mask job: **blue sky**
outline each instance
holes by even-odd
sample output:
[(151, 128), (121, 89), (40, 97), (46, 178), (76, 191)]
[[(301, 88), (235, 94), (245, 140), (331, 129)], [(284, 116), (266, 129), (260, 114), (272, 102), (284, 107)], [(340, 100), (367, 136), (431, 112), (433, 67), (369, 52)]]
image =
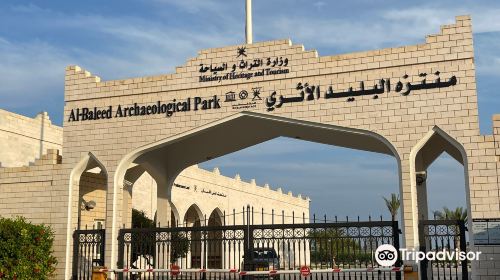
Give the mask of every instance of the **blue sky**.
[[(2, 0), (0, 6), (0, 108), (31, 116), (40, 111), (48, 111), (53, 121), (58, 124), (62, 123), (64, 68), (68, 65), (77, 64), (106, 80), (168, 73), (187, 59), (196, 55), (199, 49), (242, 43), (244, 39), (244, 0), (208, 0), (94, 1), (20, 1)], [(291, 38), (294, 43), (304, 44), (306, 49), (317, 49), (320, 55), (328, 55), (421, 43), (426, 34), (438, 33), (439, 25), (452, 23), (455, 15), (472, 14), (473, 22), (479, 104), (480, 124), (483, 133), (491, 133), (491, 114), (500, 112), (500, 100), (496, 85), (500, 75), (500, 3), (496, 1), (359, 1), (253, 0), (254, 41)], [(257, 178), (257, 183), (269, 182), (273, 188), (281, 186), (285, 189), (311, 196), (313, 211), (342, 215), (350, 214), (371, 215), (386, 214), (379, 196), (397, 191), (396, 162), (390, 157), (308, 143), (296, 140), (279, 139), (203, 164), (207, 169), (219, 164), (223, 173), (232, 176), (239, 172), (244, 179)], [(433, 195), (430, 202), (433, 208), (460, 205), (464, 199), (462, 167), (445, 155), (431, 166), (429, 182)], [(262, 162), (274, 163), (265, 169), (258, 166)], [(351, 198), (359, 197), (353, 205)]]

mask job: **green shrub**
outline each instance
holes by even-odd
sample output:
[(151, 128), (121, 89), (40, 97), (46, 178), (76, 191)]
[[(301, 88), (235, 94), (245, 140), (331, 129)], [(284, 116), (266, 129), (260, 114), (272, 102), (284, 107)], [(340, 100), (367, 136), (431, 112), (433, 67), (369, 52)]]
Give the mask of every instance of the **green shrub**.
[(56, 258), (52, 254), (52, 248), (54, 235), (50, 227), (43, 225), (35, 225), (28, 222), (23, 217), (18, 217), (14, 219), (0, 218), (0, 278), (17, 280), (28, 279), (49, 279), (55, 270), (57, 262)]

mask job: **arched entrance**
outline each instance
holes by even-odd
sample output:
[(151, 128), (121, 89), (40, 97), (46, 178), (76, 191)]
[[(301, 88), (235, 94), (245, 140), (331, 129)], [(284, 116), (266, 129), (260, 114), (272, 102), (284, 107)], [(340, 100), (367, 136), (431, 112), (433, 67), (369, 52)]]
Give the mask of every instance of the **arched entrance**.
[[(70, 193), (68, 203), (73, 207), (69, 207), (68, 230), (74, 227), (77, 229), (74, 234), (72, 240), (68, 237), (67, 242), (68, 250), (66, 251), (67, 269), (69, 264), (68, 261), (73, 260), (72, 272), (75, 279), (81, 275), (88, 275), (91, 271), (94, 265), (104, 264), (105, 258), (105, 250), (104, 246), (106, 217), (107, 181), (108, 177), (107, 171), (103, 164), (91, 153), (88, 153), (77, 165), (71, 172), (70, 181)], [(73, 256), (70, 255), (69, 248), (71, 243), (73, 243)], [(71, 209), (78, 209), (72, 212)]]
[(175, 205), (171, 203), (171, 218), (169, 226), (173, 227), (180, 226), (180, 222), (179, 213)]
[[(149, 173), (157, 175), (159, 181), (165, 182), (158, 186), (158, 197), (159, 201), (162, 191), (167, 198), (176, 177), (186, 167), (248, 147), (281, 136), (295, 138), (320, 143), (385, 154), (393, 156), (397, 160), (399, 172), (401, 175), (401, 165), (398, 152), (388, 140), (378, 134), (368, 131), (303, 121), (250, 112), (242, 112), (176, 136), (147, 145), (130, 153), (121, 161), (115, 174), (115, 178), (118, 183), (130, 164), (136, 164), (144, 167)], [(170, 208), (168, 212), (158, 202), (158, 220), (163, 224), (170, 224), (171, 215), (161, 213), (171, 213)], [(200, 217), (201, 212), (192, 209), (185, 213), (184, 224), (193, 227), (196, 216)], [(402, 191), (400, 174), (400, 191), (403, 202), (402, 210), (405, 207), (404, 197), (412, 194)], [(192, 265), (198, 265), (197, 257), (199, 252), (196, 250), (191, 253), (195, 258)], [(403, 223), (403, 232), (405, 232), (404, 223), (405, 213), (401, 210)], [(233, 137), (224, 137), (224, 135), (233, 135)], [(156, 172), (163, 169), (162, 173)]]
[[(412, 184), (415, 188), (417, 192), (418, 210), (418, 220), (429, 220), (428, 212), (429, 214), (427, 199), (428, 195), (426, 182), (427, 176), (427, 169), (442, 153), (446, 153), (449, 155), (465, 167), (468, 165), (466, 152), (461, 144), (437, 126), (434, 126), (417, 144), (412, 150), (410, 154), (410, 160), (412, 176)], [(468, 168), (464, 168), (465, 190), (456, 189), (457, 191), (464, 192), (466, 197), (467, 205), (470, 205), (470, 197)], [(470, 218), (470, 209), (468, 209), (468, 215)]]
[[(200, 231), (191, 231), (189, 235), (190, 244), (188, 256), (186, 264), (187, 268), (202, 268), (202, 262), (203, 247), (202, 236)], [(185, 227), (199, 227), (205, 223), (203, 215), (201, 211), (197, 205), (193, 203), (193, 205), (189, 207), (185, 214), (183, 221)]]
[[(223, 268), (222, 257), (223, 250), (222, 238), (223, 231), (219, 230), (212, 230), (208, 232), (207, 237), (206, 256), (207, 254), (207, 268)], [(219, 227), (223, 225), (223, 215), (219, 208), (215, 208), (212, 212), (208, 220), (208, 227)]]
[[(412, 185), (416, 187), (417, 201), (418, 208), (414, 215), (418, 215), (416, 221), (418, 221), (420, 251), (426, 252), (433, 251), (466, 251), (467, 247), (466, 243), (468, 239), (467, 228), (467, 217), (471, 217), (471, 208), (466, 209), (467, 215), (462, 214), (462, 209), (458, 208), (447, 213), (432, 214), (429, 218), (428, 199), (430, 195), (427, 188), (427, 172), (429, 167), (442, 153), (446, 153), (465, 167), (464, 168), (465, 189), (457, 187), (456, 192), (465, 192), (467, 205), (470, 205), (470, 195), (467, 164), (468, 165), (467, 155), (463, 147), (460, 143), (437, 126), (434, 126), (417, 144), (412, 150), (410, 154), (410, 159), (412, 179)], [(441, 262), (433, 260), (424, 260), (420, 262), (420, 270), (422, 279), (432, 279), (439, 278), (445, 275), (458, 278), (469, 278), (469, 264), (467, 260), (461, 261), (457, 260), (446, 260)]]

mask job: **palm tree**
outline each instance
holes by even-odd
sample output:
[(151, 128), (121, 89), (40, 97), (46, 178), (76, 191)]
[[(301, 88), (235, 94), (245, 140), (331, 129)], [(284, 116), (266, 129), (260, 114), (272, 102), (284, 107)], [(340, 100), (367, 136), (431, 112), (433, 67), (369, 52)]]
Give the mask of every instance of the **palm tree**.
[(391, 214), (392, 221), (395, 221), (400, 205), (400, 200), (399, 196), (392, 192), (390, 200), (389, 198), (383, 197), (383, 198), (388, 209)]
[[(468, 217), (467, 213), (467, 209), (466, 209), (462, 207), (458, 207), (454, 210), (450, 210), (449, 208), (445, 207), (444, 206), (442, 211), (437, 210), (433, 212), (435, 219), (440, 220), (449, 220), (460, 221), (464, 222), (465, 225), (467, 225), (467, 221)], [(460, 229), (457, 225), (456, 225), (450, 227), (453, 227), (455, 232), (454, 244), (454, 248), (456, 249), (460, 249), (460, 237), (459, 233)], [(456, 259), (457, 266), (459, 261), (457, 260)]]
[(442, 211), (438, 210), (433, 212), (436, 220), (454, 220), (463, 221), (466, 225), (467, 223), (467, 218), (468, 220), (467, 213), (467, 209), (466, 209), (462, 207), (458, 207), (454, 210), (450, 210), (449, 208), (445, 207), (444, 206)]

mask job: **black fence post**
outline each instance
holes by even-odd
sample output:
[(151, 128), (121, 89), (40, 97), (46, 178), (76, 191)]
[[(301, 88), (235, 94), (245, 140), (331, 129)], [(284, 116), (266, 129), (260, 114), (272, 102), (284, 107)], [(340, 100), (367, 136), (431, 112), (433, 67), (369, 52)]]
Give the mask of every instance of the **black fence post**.
[[(124, 251), (125, 247), (124, 240), (124, 236), (125, 232), (121, 229), (119, 230), (118, 239), (118, 255), (117, 266), (119, 269), (124, 268)], [(118, 275), (118, 279), (121, 280), (123, 279), (123, 273), (119, 273)]]
[(101, 239), (100, 250), (100, 265), (103, 266), (105, 265), (105, 243), (105, 229), (101, 229), (100, 232)]
[[(250, 205), (247, 205), (247, 218), (246, 216), (247, 222), (245, 236), (245, 243), (247, 244), (244, 244), (245, 249), (244, 256), (245, 258), (244, 263), (247, 264), (253, 264), (253, 252), (252, 254), (253, 248), (253, 228), (251, 225), (252, 218), (251, 215), (253, 216), (253, 213), (250, 213)], [(247, 270), (251, 268), (247, 266), (248, 267), (243, 267), (244, 270)]]
[(247, 221), (246, 225), (247, 225), (246, 229), (247, 229), (245, 241), (246, 241), (246, 245), (245, 248), (248, 252), (251, 248), (249, 247), (253, 246), (251, 244), (251, 238), (253, 234), (251, 231), (250, 226), (251, 220), (250, 207), (251, 206), (247, 205), (246, 220)]
[[(419, 221), (418, 229), (419, 235), (419, 251), (423, 252), (425, 255), (427, 252), (427, 244), (425, 236), (425, 224), (421, 221)], [(428, 280), (428, 261), (425, 257), (420, 263), (420, 269), (419, 274), (421, 275), (421, 279), (424, 280)]]
[[(203, 264), (202, 262), (200, 265), (203, 269), (207, 269), (208, 258), (207, 245), (207, 239), (208, 231), (204, 230), (200, 233), (202, 234), (203, 244), (203, 256), (200, 256), (200, 261), (203, 260)], [(206, 272), (202, 272), (201, 278), (202, 280), (206, 280)], [(209, 225), (208, 224), (206, 221), (206, 215), (205, 217), (205, 226)]]
[(79, 234), (78, 230), (75, 230), (73, 236), (73, 258), (72, 275), (72, 279), (77, 279), (78, 277), (78, 270), (79, 256), (78, 251), (79, 253)]
[[(467, 231), (467, 229), (465, 225), (465, 221), (461, 220), (458, 221), (459, 227), (460, 249), (461, 252), (466, 252), (467, 248), (466, 246), (466, 242), (465, 231)], [(461, 261), (462, 271), (462, 279), (467, 280), (468, 278), (468, 263), (466, 258), (465, 260)]]
[[(398, 258), (396, 263), (396, 267), (402, 267), (402, 257), (400, 253), (400, 247), (399, 236), (401, 232), (399, 228), (398, 221), (393, 220), (392, 223), (393, 243), (393, 244), (395, 248), (398, 253)], [(397, 280), (401, 280), (401, 273), (402, 272), (398, 271), (396, 273), (396, 278)]]

